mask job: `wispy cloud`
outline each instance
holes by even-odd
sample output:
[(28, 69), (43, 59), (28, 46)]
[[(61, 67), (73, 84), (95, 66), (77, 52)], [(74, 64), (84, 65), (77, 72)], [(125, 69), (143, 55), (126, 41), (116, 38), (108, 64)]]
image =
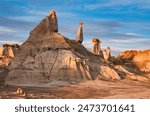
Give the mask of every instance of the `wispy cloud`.
[(25, 11), (27, 14), (33, 15), (44, 16), (48, 15), (48, 12), (46, 11), (36, 10), (30, 9), (29, 11), (29, 9)]
[[(23, 26), (22, 24), (21, 27), (24, 26), (24, 25), (25, 23), (30, 24), (34, 25), (33, 26), (37, 24), (39, 23), (37, 22), (39, 22), (44, 18), (41, 16), (35, 15), (37, 16), (34, 15), (32, 16), (15, 16), (11, 17), (13, 16), (7, 17), (11, 20), (14, 20), (18, 22), (18, 21), (22, 21), (23, 24), (24, 22)], [(25, 26), (29, 26), (31, 25), (27, 25)], [(27, 28), (29, 27), (24, 27)]]
[(108, 0), (106, 1), (100, 2), (98, 3), (85, 5), (85, 8), (93, 10), (99, 8), (116, 8), (114, 9), (119, 8), (125, 6), (137, 5), (135, 6), (138, 7), (140, 10), (140, 7), (142, 7), (150, 5), (150, 1), (148, 0)]
[[(37, 9), (37, 10), (30, 9), (29, 11), (29, 9), (25, 11), (27, 14), (34, 16), (42, 16), (43, 17), (49, 15), (50, 10), (54, 10), (53, 9), (49, 9), (49, 11), (45, 10), (41, 10)], [(57, 16), (60, 17), (58, 16), (63, 17), (72, 17), (77, 16), (75, 13), (67, 12), (68, 11), (64, 12), (59, 11), (58, 13), (57, 11)]]
[(123, 43), (131, 43), (142, 42), (149, 41), (147, 39), (137, 38), (131, 38), (127, 39), (113, 39), (107, 40), (110, 42)]
[(23, 42), (15, 41), (7, 41), (3, 40), (5, 41), (0, 40), (0, 46), (1, 48), (3, 44), (17, 44), (21, 45), (22, 43)]
[(130, 0), (125, 0), (119, 1), (121, 0), (117, 1), (119, 0), (106, 0), (108, 1), (104, 1), (99, 3), (93, 4), (85, 5), (86, 8), (93, 10), (99, 8), (104, 8), (111, 7), (120, 6), (124, 6), (129, 4), (133, 2)]
[[(102, 41), (101, 45), (99, 46), (101, 46), (101, 50), (103, 50), (107, 48), (109, 46), (111, 49), (111, 54), (115, 56), (119, 54), (119, 53), (131, 48), (127, 47), (129, 48), (121, 46), (117, 46), (111, 45), (107, 43), (104, 42), (106, 41)], [(91, 40), (85, 40), (83, 43), (83, 44), (88, 50), (92, 52), (93, 44)]]
[(30, 22), (18, 20), (6, 18), (7, 17), (0, 17), (0, 26), (2, 26), (15, 29), (20, 29), (18, 30), (23, 29), (31, 29), (34, 25), (35, 24)]
[(14, 29), (6, 27), (0, 26), (0, 36), (2, 34), (15, 33), (16, 31)]
[(133, 33), (129, 32), (131, 33), (125, 33), (125, 35), (130, 36), (141, 36), (141, 34)]
[(92, 45), (91, 38), (96, 37), (102, 40), (102, 45), (101, 43), (102, 48), (106, 48), (108, 46), (112, 47), (112, 51), (119, 52), (128, 49), (145, 49), (149, 48), (150, 42), (150, 22), (149, 24), (150, 18), (149, 14), (150, 10), (150, 0), (91, 0), (53, 0), (55, 1), (49, 0), (12, 0), (1, 0), (0, 9), (0, 40), (4, 40), (8, 42), (10, 40), (21, 41), (25, 41), (27, 38), (29, 33), (43, 18), (49, 14), (49, 10), (53, 9), (57, 13), (59, 28), (59, 32), (69, 38), (75, 39), (80, 20), (84, 22), (83, 30), (84, 32), (84, 45), (88, 48), (92, 49), (93, 43)]
[[(125, 51), (126, 50), (141, 50), (150, 49), (149, 44), (150, 46), (150, 42), (149, 40), (145, 38), (144, 40), (144, 38), (140, 40), (136, 39), (124, 40), (114, 40), (116, 39), (110, 40), (102, 40), (101, 47), (102, 50), (106, 49), (108, 46), (111, 48), (112, 55), (116, 56), (117, 55), (121, 52)], [(90, 40), (85, 40), (83, 43), (83, 44), (88, 50), (92, 51), (93, 46), (92, 39)]]
[(1, 45), (2, 44), (7, 44), (5, 43), (10, 44), (17, 44), (21, 45), (22, 43), (23, 42), (15, 41), (10, 41), (0, 40)]

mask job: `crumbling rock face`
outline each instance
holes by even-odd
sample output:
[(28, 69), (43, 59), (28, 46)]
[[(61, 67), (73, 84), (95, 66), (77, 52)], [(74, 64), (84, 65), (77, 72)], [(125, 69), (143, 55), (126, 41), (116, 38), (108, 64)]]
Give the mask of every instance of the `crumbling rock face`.
[[(23, 62), (21, 68), (17, 69), (20, 73), (20, 70), (22, 73), (19, 78), (17, 78), (15, 77), (18, 77), (18, 73), (16, 73), (16, 69), (9, 74), (18, 80), (20, 77), (20, 81), (22, 81), (23, 77), (24, 79), (25, 84), (29, 79), (31, 81), (29, 82), (35, 81), (35, 82), (40, 80), (40, 82), (48, 82), (54, 80), (76, 80), (87, 79), (91, 79), (91, 77), (88, 71), (86, 64), (84, 64), (84, 59), (81, 59), (79, 58), (69, 50), (62, 50), (60, 49), (56, 50), (41, 50), (35, 57), (29, 56), (27, 56), (26, 60)], [(16, 66), (12, 68), (16, 68), (19, 66)], [(19, 80), (18, 83), (20, 83)]]
[(120, 72), (122, 72), (122, 76), (120, 76), (126, 78), (136, 80), (143, 82), (150, 82), (149, 76), (150, 78), (150, 76), (146, 74), (146, 75), (141, 74), (143, 73), (137, 72), (136, 68), (135, 71), (133, 71), (135, 70), (131, 68), (123, 65), (116, 65), (115, 68)]
[(101, 74), (105, 77), (112, 79), (118, 79), (119, 81), (120, 77), (119, 74), (113, 69), (107, 66), (101, 66), (100, 69)]
[(6, 76), (7, 78), (8, 73), (8, 69), (5, 67), (0, 67), (0, 84), (3, 84), (5, 81)]

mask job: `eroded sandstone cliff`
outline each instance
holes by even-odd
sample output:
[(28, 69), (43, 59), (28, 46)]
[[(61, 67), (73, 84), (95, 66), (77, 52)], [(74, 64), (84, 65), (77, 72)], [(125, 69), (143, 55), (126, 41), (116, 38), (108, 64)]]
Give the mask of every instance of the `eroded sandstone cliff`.
[[(32, 30), (29, 37), (25, 43), (21, 46), (15, 58), (11, 64), (9, 68), (9, 72), (7, 77), (5, 81), (5, 83), (10, 84), (17, 85), (15, 84), (33, 86), (39, 84), (43, 84), (48, 83), (54, 81), (74, 81), (79, 82), (85, 80), (91, 80), (102, 76), (107, 78), (116, 79), (120, 79), (120, 77), (118, 73), (112, 68), (108, 66), (100, 56), (97, 56), (92, 53), (86, 49), (83, 45), (79, 43), (74, 40), (71, 40), (63, 36), (59, 33), (52, 30), (51, 28), (56, 25), (57, 27), (57, 24), (50, 23), (52, 22), (51, 17), (52, 19), (51, 14), (44, 19)], [(54, 18), (57, 19), (57, 17)]]

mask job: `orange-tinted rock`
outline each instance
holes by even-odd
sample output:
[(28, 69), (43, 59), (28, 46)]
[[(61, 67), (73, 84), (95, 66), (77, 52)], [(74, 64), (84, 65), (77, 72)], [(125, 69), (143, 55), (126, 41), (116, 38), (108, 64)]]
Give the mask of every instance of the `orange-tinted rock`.
[(139, 52), (134, 56), (133, 61), (138, 67), (140, 69), (143, 71), (150, 72), (150, 50), (147, 50)]
[(4, 47), (0, 48), (0, 58), (1, 62), (0, 60), (0, 66), (8, 66), (11, 62), (15, 56), (20, 46), (17, 44), (11, 44), (13, 45), (7, 44), (3, 44), (3, 46)]
[(3, 48), (0, 48), (0, 58), (2, 58), (3, 54)]
[(125, 65), (139, 69), (139, 70), (149, 72), (150, 70), (150, 50), (139, 51), (133, 50), (129, 51), (130, 50), (120, 53), (120, 55), (116, 58), (114, 62), (116, 63), (114, 64), (120, 64)]
[(94, 43), (101, 43), (101, 41), (99, 39), (95, 38), (93, 38), (92, 41)]

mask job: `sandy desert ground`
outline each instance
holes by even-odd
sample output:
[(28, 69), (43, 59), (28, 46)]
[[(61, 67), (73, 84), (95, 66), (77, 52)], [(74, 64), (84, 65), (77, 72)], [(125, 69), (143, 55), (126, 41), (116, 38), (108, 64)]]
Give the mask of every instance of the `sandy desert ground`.
[[(26, 87), (5, 85), (1, 83), (0, 85), (0, 98), (5, 99), (30, 99), (75, 99), (93, 99), (115, 98), (115, 99), (122, 98), (128, 99), (129, 98), (136, 98), (141, 99), (146, 98), (150, 98), (150, 85), (149, 83), (145, 83), (129, 79), (121, 80), (109, 80), (103, 79), (101, 80), (94, 80), (84, 81), (80, 83), (69, 83), (64, 82), (63, 85), (60, 85), (59, 82), (54, 82), (53, 85), (52, 85), (48, 87)], [(17, 91), (18, 88), (21, 88), (24, 92), (24, 94), (18, 94)], [(1, 81), (2, 83), (2, 77), (6, 75), (1, 76)], [(2, 69), (1, 67), (1, 70), (5, 70), (7, 69)]]

